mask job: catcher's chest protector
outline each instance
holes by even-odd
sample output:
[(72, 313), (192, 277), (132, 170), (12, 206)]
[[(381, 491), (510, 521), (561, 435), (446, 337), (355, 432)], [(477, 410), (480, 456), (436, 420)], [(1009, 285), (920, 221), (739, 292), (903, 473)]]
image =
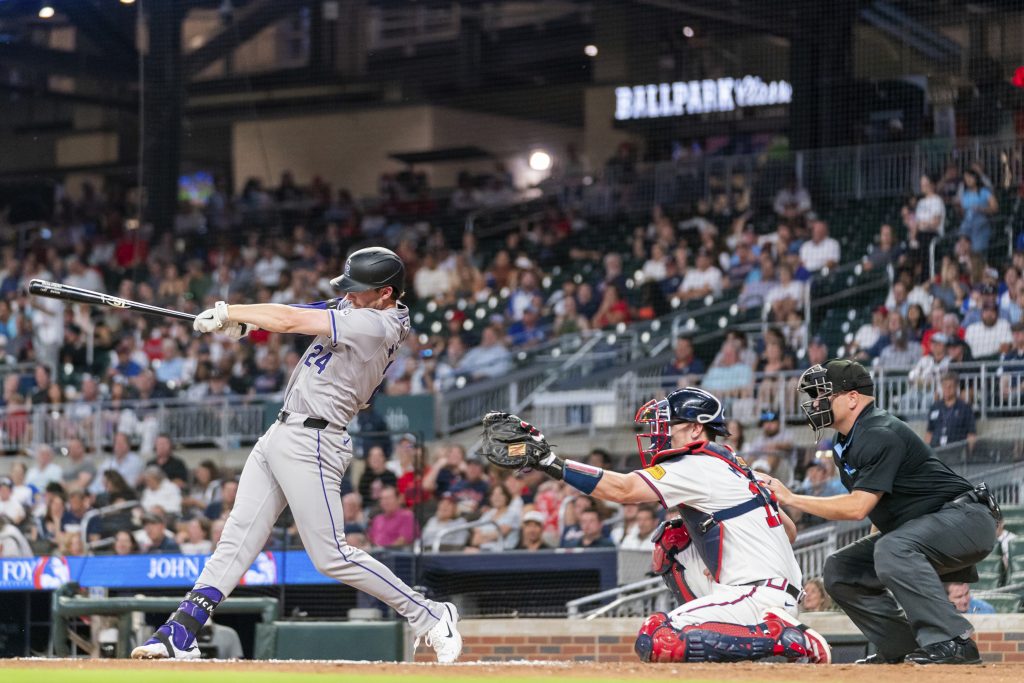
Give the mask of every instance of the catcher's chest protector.
[(769, 527), (779, 526), (781, 522), (778, 513), (778, 505), (770, 491), (759, 482), (748, 467), (741, 462), (729, 448), (710, 442), (702, 441), (688, 444), (673, 457), (702, 456), (716, 458), (739, 473), (747, 480), (752, 497), (743, 503), (712, 513), (707, 513), (685, 505), (679, 506), (682, 519), (696, 550), (717, 583), (721, 573), (726, 529), (724, 521), (763, 507), (767, 513)]

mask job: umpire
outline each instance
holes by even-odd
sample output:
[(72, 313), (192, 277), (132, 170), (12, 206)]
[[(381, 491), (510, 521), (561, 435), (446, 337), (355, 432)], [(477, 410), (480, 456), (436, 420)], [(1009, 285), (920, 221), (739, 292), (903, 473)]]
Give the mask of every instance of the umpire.
[(948, 599), (942, 581), (977, 581), (974, 565), (992, 551), (999, 510), (984, 484), (976, 487), (938, 460), (919, 436), (904, 423), (875, 405), (873, 380), (863, 366), (850, 360), (832, 360), (809, 368), (801, 377), (799, 389), (811, 397), (801, 405), (814, 431), (832, 427), (838, 432), (834, 447), (835, 463), (848, 494), (824, 498), (794, 494), (774, 478), (767, 482), (780, 503), (829, 520), (872, 520), (873, 533), (831, 554), (824, 567), (824, 583), (829, 594), (874, 645), (878, 652), (857, 663), (980, 664), (978, 648), (970, 637), (973, 628)]

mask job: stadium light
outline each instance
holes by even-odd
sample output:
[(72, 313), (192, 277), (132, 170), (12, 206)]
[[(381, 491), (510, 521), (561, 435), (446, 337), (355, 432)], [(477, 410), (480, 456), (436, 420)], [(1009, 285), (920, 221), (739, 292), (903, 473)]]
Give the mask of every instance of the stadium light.
[(586, 56), (591, 57), (596, 57), (599, 51), (596, 45), (589, 44), (584, 47), (584, 52)]
[(552, 164), (552, 159), (549, 153), (542, 150), (535, 150), (530, 154), (528, 163), (530, 168), (535, 171), (546, 171), (550, 169)]
[(44, 3), (40, 8), (38, 12), (39, 18), (46, 19), (51, 19), (55, 14), (54, 8), (47, 3)]
[(694, 37), (695, 33), (694, 29), (689, 26), (684, 26), (682, 30), (684, 37), (689, 38)]
[(134, 4), (135, 0), (120, 0), (121, 4), (125, 5), (129, 5)]

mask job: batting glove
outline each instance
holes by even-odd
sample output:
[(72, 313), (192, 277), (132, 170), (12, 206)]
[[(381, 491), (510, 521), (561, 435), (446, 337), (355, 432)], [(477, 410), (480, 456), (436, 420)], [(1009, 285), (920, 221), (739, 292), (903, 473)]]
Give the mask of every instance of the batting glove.
[(213, 309), (207, 309), (197, 316), (193, 324), (194, 330), (201, 333), (208, 333), (223, 330), (228, 321), (228, 305), (223, 301), (218, 301)]
[(220, 329), (220, 333), (234, 341), (238, 341), (248, 336), (250, 332), (259, 329), (257, 326), (247, 323), (228, 323), (226, 326)]

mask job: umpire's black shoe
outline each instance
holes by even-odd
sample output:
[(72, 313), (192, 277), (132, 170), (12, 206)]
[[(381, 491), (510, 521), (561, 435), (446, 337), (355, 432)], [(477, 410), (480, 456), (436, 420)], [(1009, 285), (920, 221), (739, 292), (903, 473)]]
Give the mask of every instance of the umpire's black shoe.
[(899, 664), (904, 663), (906, 657), (887, 658), (877, 653), (855, 661), (855, 664)]
[(951, 640), (941, 642), (922, 647), (906, 656), (906, 661), (911, 663), (924, 664), (982, 664), (977, 646), (972, 639), (958, 637)]

